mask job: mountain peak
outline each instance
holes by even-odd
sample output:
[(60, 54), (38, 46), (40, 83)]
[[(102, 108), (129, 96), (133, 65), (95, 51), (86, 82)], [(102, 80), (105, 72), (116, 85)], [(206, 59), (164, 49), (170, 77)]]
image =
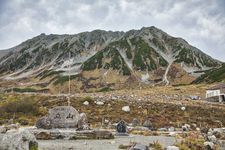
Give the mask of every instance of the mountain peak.
[[(10, 49), (13, 54), (4, 55), (0, 60), (0, 75), (5, 79), (39, 78), (41, 81), (47, 77), (60, 78), (67, 75), (69, 71), (68, 64), (72, 65), (70, 73), (74, 75), (82, 75), (84, 79), (85, 72), (90, 72), (94, 71), (99, 78), (107, 78), (107, 76), (121, 76), (121, 80), (126, 78), (131, 75), (135, 76), (139, 81), (147, 83), (164, 82), (166, 83), (177, 82), (176, 78), (189, 78), (185, 83), (190, 82), (201, 74), (197, 73), (208, 69), (219, 66), (221, 63), (200, 51), (200, 50), (190, 45), (184, 40), (180, 38), (176, 38), (169, 35), (163, 31), (153, 26), (150, 27), (144, 27), (139, 30), (131, 30), (126, 32), (97, 30), (89, 32), (84, 32), (72, 35), (57, 35), (53, 34), (47, 35), (43, 33), (40, 35), (24, 42), (16, 47)], [(71, 60), (68, 60), (68, 51), (71, 51)]]

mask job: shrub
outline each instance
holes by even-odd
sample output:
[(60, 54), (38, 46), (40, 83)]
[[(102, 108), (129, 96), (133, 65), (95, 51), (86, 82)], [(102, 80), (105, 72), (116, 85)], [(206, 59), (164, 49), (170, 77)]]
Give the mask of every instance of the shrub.
[(4, 111), (8, 113), (22, 113), (26, 114), (31, 113), (31, 114), (38, 115), (39, 113), (39, 108), (32, 99), (18, 99), (12, 98), (2, 103), (1, 108)]
[(22, 125), (28, 125), (29, 124), (29, 120), (28, 119), (24, 117), (20, 117), (18, 120), (18, 122)]
[(83, 101), (88, 101), (90, 104), (93, 100), (93, 98), (89, 96), (87, 96), (83, 98)]
[(161, 144), (157, 141), (153, 141), (155, 142), (149, 144), (149, 147), (152, 147), (153, 150), (163, 150), (163, 148)]

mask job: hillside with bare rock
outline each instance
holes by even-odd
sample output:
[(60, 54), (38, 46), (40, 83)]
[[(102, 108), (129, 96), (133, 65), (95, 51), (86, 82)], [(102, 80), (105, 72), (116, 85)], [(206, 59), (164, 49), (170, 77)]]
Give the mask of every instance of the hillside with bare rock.
[[(162, 85), (177, 84), (188, 84), (192, 82), (207, 70), (221, 66), (221, 62), (214, 59), (204, 53), (200, 50), (192, 46), (187, 42), (180, 38), (176, 38), (169, 35), (156, 27), (144, 27), (139, 30), (132, 30), (125, 32), (117, 32), (98, 30), (71, 35), (48, 35), (42, 34), (26, 41), (17, 46), (7, 50), (7, 54), (0, 56), (0, 79), (2, 85), (6, 85), (4, 82), (7, 80), (7, 87), (17, 87), (21, 88), (26, 87), (36, 88), (32, 90), (43, 90), (42, 85), (53, 92), (63, 92), (67, 89), (66, 83), (69, 79), (67, 74), (71, 73), (72, 84), (77, 86), (71, 90), (84, 92), (93, 91), (105, 91), (115, 89), (120, 89), (127, 86), (127, 83), (132, 82), (134, 86), (141, 84), (153, 85), (158, 84)], [(20, 85), (12, 84), (16, 82)], [(71, 56), (69, 60), (69, 53)], [(58, 90), (60, 86), (61, 91)]]

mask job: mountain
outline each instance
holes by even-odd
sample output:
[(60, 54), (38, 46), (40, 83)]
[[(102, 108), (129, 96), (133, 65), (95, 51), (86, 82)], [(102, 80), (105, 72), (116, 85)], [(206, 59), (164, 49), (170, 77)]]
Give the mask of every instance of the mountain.
[[(144, 27), (139, 30), (132, 30), (125, 32), (117, 32), (98, 30), (71, 35), (57, 35), (53, 34), (49, 35), (42, 34), (26, 41), (17, 46), (7, 50), (9, 53), (0, 58), (0, 75), (2, 80), (26, 82), (31, 81), (37, 83), (47, 83), (48, 87), (53, 87), (66, 86), (66, 81), (68, 81), (68, 74), (70, 73), (75, 86), (73, 90), (89, 91), (93, 89), (107, 90), (108, 89), (126, 87), (133, 84), (183, 84), (190, 83), (202, 74), (203, 71), (221, 66), (221, 62), (210, 57), (181, 38), (176, 38), (171, 36), (159, 29), (153, 26), (151, 27)], [(69, 61), (69, 52), (72, 58)], [(69, 70), (69, 64), (71, 67)]]
[(221, 82), (225, 82), (225, 65), (224, 63), (221, 67), (215, 68), (205, 71), (205, 73), (192, 82), (195, 83), (201, 83), (205, 82), (206, 83)]
[(1, 58), (6, 55), (11, 51), (7, 50), (0, 50), (0, 58)]

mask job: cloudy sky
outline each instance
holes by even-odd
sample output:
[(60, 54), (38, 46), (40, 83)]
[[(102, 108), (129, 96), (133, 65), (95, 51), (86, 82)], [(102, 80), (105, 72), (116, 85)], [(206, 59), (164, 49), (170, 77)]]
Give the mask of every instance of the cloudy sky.
[(50, 33), (61, 34), (70, 34), (97, 29), (126, 31), (132, 29), (138, 29), (144, 26), (155, 26), (174, 36), (183, 38), (193, 45), (197, 47), (213, 57), (223, 61), (225, 61), (225, 0), (0, 0), (0, 49), (4, 49), (12, 47), (28, 39), (43, 33), (50, 34)]

